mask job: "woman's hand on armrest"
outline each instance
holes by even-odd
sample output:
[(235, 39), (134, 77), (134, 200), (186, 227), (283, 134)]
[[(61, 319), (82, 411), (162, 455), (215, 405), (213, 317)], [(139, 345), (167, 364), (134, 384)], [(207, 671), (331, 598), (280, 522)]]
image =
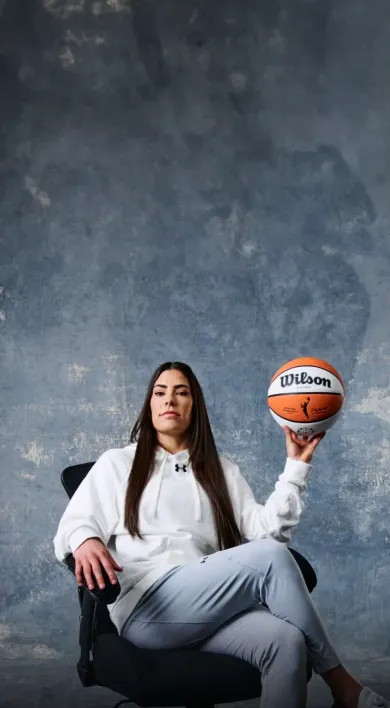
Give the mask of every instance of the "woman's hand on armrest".
[(73, 553), (75, 560), (75, 575), (79, 585), (84, 585), (84, 578), (89, 589), (93, 590), (95, 586), (95, 579), (100, 589), (104, 589), (105, 585), (102, 572), (102, 567), (105, 569), (112, 584), (116, 584), (117, 580), (114, 570), (121, 571), (123, 570), (116, 562), (107, 549), (103, 542), (97, 538), (89, 538), (80, 545)]

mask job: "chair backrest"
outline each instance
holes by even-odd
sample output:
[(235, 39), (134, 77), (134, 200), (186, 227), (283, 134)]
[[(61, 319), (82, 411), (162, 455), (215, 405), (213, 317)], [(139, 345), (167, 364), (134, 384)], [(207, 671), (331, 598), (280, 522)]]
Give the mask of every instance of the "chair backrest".
[(92, 467), (96, 463), (92, 462), (88, 462), (69, 466), (64, 469), (61, 475), (61, 481), (64, 488), (69, 498), (71, 498), (77, 489)]

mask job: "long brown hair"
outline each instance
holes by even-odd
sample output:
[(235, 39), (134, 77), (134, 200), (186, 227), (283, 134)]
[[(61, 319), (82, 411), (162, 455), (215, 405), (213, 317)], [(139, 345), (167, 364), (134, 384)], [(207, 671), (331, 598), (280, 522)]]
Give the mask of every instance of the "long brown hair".
[(191, 422), (187, 431), (189, 458), (195, 477), (209, 497), (212, 507), (216, 532), (220, 550), (240, 545), (241, 537), (235, 518), (232, 504), (211, 428), (202, 389), (190, 366), (181, 362), (165, 362), (159, 366), (151, 376), (142, 409), (131, 432), (130, 443), (138, 442), (127, 486), (125, 505), (125, 525), (131, 536), (142, 538), (139, 528), (139, 507), (142, 494), (152, 474), (154, 457), (158, 442), (157, 433), (152, 421), (150, 402), (154, 386), (161, 373), (167, 370), (180, 370), (186, 377), (189, 383), (193, 399)]

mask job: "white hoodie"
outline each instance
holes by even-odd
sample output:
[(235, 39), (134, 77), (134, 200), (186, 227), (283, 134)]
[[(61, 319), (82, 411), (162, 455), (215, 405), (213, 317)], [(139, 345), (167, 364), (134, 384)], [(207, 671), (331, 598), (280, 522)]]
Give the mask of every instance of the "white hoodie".
[[(115, 603), (108, 606), (112, 620), (120, 632), (126, 620), (145, 591), (170, 568), (188, 563), (219, 550), (210, 501), (202, 487), (196, 480), (189, 463), (188, 449), (173, 455), (160, 446), (157, 447), (153, 473), (142, 495), (139, 511), (139, 527), (143, 540), (131, 537), (124, 525), (124, 506), (127, 484), (137, 444), (133, 443), (123, 448), (106, 450), (97, 460), (70, 500), (60, 521), (54, 541), (55, 556), (63, 563), (67, 554), (73, 553), (88, 538), (99, 537), (124, 571), (117, 573), (122, 590)], [(224, 457), (220, 457), (233, 506), (236, 521), (243, 538), (249, 540), (271, 537), (282, 542), (291, 541), (291, 529), (298, 524), (304, 506), (301, 494), (306, 490), (306, 481), (312, 465), (287, 458), (284, 471), (279, 477), (274, 490), (264, 505), (258, 504), (249, 486), (236, 465)]]

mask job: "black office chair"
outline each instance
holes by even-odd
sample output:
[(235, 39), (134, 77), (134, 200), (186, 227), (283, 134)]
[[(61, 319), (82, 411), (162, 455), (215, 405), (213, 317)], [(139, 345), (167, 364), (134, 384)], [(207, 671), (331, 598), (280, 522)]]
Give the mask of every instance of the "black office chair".
[[(81, 653), (76, 669), (84, 687), (99, 685), (110, 689), (127, 698), (118, 702), (114, 708), (124, 703), (133, 702), (143, 708), (174, 706), (185, 706), (189, 708), (212, 708), (215, 704), (239, 701), (261, 697), (261, 676), (259, 671), (249, 663), (233, 657), (204, 652), (196, 649), (164, 650), (141, 649), (119, 635), (116, 627), (111, 620), (107, 605), (114, 602), (120, 591), (119, 581), (115, 586), (111, 584), (104, 570), (105, 587), (102, 591), (97, 586), (91, 591), (85, 586), (77, 587), (81, 611), (79, 637)], [(90, 462), (68, 467), (63, 471), (61, 479), (68, 496), (72, 496), (94, 463)], [(302, 555), (290, 548), (301, 570), (308, 588), (311, 593), (317, 583), (315, 571)], [(71, 554), (66, 557), (66, 564), (74, 575), (75, 559)], [(312, 677), (312, 668), (308, 661), (307, 670), (307, 681)]]

